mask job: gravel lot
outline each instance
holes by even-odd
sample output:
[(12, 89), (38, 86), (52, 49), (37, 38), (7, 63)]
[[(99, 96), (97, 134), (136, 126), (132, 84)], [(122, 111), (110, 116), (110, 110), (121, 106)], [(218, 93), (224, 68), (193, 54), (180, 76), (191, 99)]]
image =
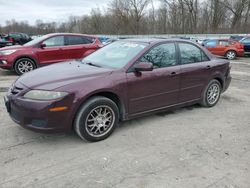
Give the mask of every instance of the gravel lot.
[[(109, 139), (96, 143), (89, 143), (81, 141), (74, 133), (68, 134), (39, 134), (24, 129), (12, 122), (5, 110), (3, 100), (4, 92), (0, 92), (0, 187), (68, 187), (108, 187), (123, 187), (128, 188), (136, 187), (141, 188), (148, 187), (159, 188), (163, 187), (176, 188), (249, 188), (250, 182), (250, 58), (243, 58), (232, 62), (232, 73), (233, 79), (230, 87), (227, 92), (223, 94), (219, 103), (213, 108), (203, 108), (197, 105), (169, 112), (149, 116), (122, 123)], [(0, 88), (8, 87), (16, 77), (13, 73), (0, 70)]]

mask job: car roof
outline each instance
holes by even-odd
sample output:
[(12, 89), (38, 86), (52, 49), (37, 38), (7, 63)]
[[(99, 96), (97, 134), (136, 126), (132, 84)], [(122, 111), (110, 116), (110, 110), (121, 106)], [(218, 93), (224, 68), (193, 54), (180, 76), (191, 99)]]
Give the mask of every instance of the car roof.
[(122, 41), (138, 42), (151, 44), (152, 43), (166, 42), (170, 41), (168, 42), (184, 42), (195, 43), (189, 40), (187, 40), (176, 38), (131, 38), (129, 39), (123, 39)]
[(76, 33), (51, 33), (46, 35), (51, 36), (55, 36), (62, 35), (73, 36), (71, 35), (76, 36), (83, 36), (95, 38), (99, 38), (96, 36), (91, 35)]

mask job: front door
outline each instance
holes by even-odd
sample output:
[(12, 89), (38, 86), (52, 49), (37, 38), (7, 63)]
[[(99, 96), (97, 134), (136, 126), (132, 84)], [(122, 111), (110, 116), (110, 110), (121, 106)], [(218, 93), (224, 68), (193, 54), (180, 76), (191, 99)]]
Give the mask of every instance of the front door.
[(164, 107), (178, 103), (180, 78), (179, 75), (180, 71), (180, 67), (178, 64), (176, 56), (176, 48), (174, 43), (165, 43), (152, 48), (149, 52), (148, 52), (143, 55), (136, 63), (145, 62), (151, 62), (154, 66), (153, 71), (137, 72), (132, 70), (131, 72), (127, 73), (127, 77), (129, 105), (129, 114), (131, 115)]
[(40, 64), (44, 64), (44, 65), (52, 63), (61, 62), (65, 60), (65, 57), (62, 51), (62, 49), (64, 46), (64, 36), (54, 36), (56, 37), (52, 37), (42, 42), (42, 45), (44, 45), (44, 47), (38, 49), (37, 52), (38, 57)]

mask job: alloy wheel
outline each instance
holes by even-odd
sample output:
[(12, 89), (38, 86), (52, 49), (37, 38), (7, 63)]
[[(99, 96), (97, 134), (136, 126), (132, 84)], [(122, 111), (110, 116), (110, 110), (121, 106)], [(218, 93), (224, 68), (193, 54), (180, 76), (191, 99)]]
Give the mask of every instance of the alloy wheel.
[(226, 53), (228, 54), (226, 55), (228, 59), (232, 60), (233, 59), (236, 57), (236, 53), (234, 51), (230, 51)]
[(207, 100), (210, 105), (212, 105), (216, 103), (219, 98), (220, 94), (220, 86), (216, 83), (213, 84), (209, 86), (211, 87), (208, 88), (207, 95)]
[(90, 112), (87, 116), (86, 120), (85, 121), (85, 126), (87, 133), (94, 137), (100, 137), (108, 133), (112, 128), (114, 124), (115, 120), (115, 114), (113, 110), (108, 106), (104, 105), (100, 106), (99, 106), (90, 111)]
[(32, 62), (27, 60), (23, 60), (23, 61), (18, 62), (17, 68), (20, 73), (23, 74), (27, 72), (32, 71), (34, 68), (34, 66)]

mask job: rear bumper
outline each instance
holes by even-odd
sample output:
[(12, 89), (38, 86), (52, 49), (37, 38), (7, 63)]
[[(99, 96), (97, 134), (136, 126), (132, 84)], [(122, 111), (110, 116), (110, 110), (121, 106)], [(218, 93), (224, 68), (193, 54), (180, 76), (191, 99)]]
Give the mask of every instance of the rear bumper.
[(224, 92), (228, 89), (232, 79), (231, 75), (228, 75), (226, 79), (225, 80), (223, 90), (222, 92)]
[(237, 56), (242, 57), (243, 57), (245, 53), (244, 50), (240, 50), (238, 51), (237, 52)]

